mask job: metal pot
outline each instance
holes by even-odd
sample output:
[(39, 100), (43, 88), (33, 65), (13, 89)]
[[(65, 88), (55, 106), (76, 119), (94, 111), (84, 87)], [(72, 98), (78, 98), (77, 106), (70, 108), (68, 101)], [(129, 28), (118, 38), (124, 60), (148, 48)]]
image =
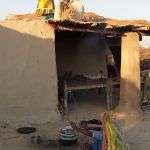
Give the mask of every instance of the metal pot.
[(66, 127), (60, 130), (59, 138), (59, 142), (63, 145), (66, 146), (70, 146), (76, 144), (76, 143), (78, 140), (78, 136), (76, 132), (69, 126)]

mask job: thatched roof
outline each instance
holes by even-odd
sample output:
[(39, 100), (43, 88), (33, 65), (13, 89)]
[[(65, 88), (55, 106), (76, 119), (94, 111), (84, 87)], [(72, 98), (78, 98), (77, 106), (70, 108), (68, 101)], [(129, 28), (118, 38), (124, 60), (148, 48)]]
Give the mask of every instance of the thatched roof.
[[(80, 20), (47, 20), (48, 23), (52, 25), (58, 30), (80, 31), (91, 32), (99, 32), (106, 35), (110, 36), (121, 35), (125, 33), (126, 32), (137, 32), (143, 34), (150, 35), (150, 22), (145, 20), (119, 20), (107, 18), (105, 18), (96, 14), (92, 13), (85, 13), (81, 16)], [(6, 20), (23, 20), (27, 21), (34, 20), (40, 20), (45, 21), (45, 17), (37, 16), (34, 14), (27, 14), (23, 15), (11, 15), (6, 18)]]
[(141, 34), (143, 34), (150, 35), (150, 26), (148, 24), (142, 25), (135, 21), (135, 23), (131, 23), (126, 21), (126, 23), (121, 22), (121, 24), (117, 23), (117, 20), (115, 24), (111, 24), (109, 21), (103, 22), (84, 22), (69, 20), (58, 21), (56, 20), (48, 20), (49, 24), (54, 25), (57, 30), (61, 30), (76, 31), (93, 32), (99, 32), (106, 35), (110, 36), (121, 35), (125, 33), (126, 32), (137, 32)]
[(107, 18), (105, 18), (96, 14), (92, 13), (83, 13), (81, 17), (80, 15), (80, 18), (65, 20), (49, 20), (47, 21), (51, 24), (54, 24), (57, 29), (63, 30), (67, 30), (76, 31), (76, 30), (80, 31), (99, 32), (106, 34), (111, 35), (111, 34), (118, 35), (122, 34), (126, 32), (137, 32), (150, 35), (150, 22), (143, 20), (119, 20)]

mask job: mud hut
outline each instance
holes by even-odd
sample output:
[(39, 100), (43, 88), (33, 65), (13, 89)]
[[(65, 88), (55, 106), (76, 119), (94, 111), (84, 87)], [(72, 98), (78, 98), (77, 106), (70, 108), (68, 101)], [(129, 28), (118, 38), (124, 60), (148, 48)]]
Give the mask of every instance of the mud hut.
[[(84, 35), (99, 35), (102, 44), (98, 44), (98, 49), (111, 50), (117, 63), (117, 66), (120, 71), (121, 79), (120, 98), (123, 103), (124, 107), (134, 107), (135, 103), (132, 101), (138, 101), (140, 98), (140, 75), (139, 54), (138, 50), (140, 38), (142, 34), (150, 34), (149, 23), (145, 23), (120, 21), (114, 21), (109, 19), (105, 22), (89, 22), (67, 21), (56, 21), (52, 20), (46, 21), (42, 18), (29, 15), (24, 16), (16, 16), (12, 19), (8, 19), (0, 22), (0, 61), (1, 65), (0, 70), (0, 109), (1, 111), (0, 116), (1, 120), (5, 120), (11, 123), (17, 124), (21, 121), (25, 120), (29, 120), (33, 123), (38, 124), (49, 121), (56, 122), (60, 120), (60, 114), (58, 110), (58, 99), (59, 95), (58, 90), (58, 76), (68, 71), (78, 74), (98, 73), (100, 70), (100, 66), (106, 71), (104, 59), (105, 57), (104, 52), (97, 52), (97, 48), (91, 52), (88, 48), (86, 52), (84, 45), (84, 51), (77, 52), (78, 47), (76, 47)], [(95, 38), (92, 42), (96, 42)]]

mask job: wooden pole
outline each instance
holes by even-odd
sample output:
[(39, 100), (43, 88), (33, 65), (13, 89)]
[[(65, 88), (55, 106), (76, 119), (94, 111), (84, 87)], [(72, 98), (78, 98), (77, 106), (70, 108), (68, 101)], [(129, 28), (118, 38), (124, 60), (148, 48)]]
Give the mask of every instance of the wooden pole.
[(122, 38), (121, 53), (121, 76), (120, 95), (120, 99), (119, 110), (122, 111), (128, 112), (138, 110), (138, 105), (140, 101), (140, 68), (139, 49), (139, 36), (137, 33), (131, 32), (130, 33), (126, 33)]

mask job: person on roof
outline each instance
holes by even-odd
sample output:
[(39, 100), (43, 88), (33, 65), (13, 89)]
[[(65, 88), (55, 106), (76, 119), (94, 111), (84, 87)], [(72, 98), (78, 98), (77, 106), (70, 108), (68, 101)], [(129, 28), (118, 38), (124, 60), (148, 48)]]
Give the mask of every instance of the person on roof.
[(54, 0), (38, 0), (38, 6), (37, 4), (36, 14), (41, 16), (45, 15), (49, 15), (52, 19), (54, 17), (54, 13), (55, 9)]

